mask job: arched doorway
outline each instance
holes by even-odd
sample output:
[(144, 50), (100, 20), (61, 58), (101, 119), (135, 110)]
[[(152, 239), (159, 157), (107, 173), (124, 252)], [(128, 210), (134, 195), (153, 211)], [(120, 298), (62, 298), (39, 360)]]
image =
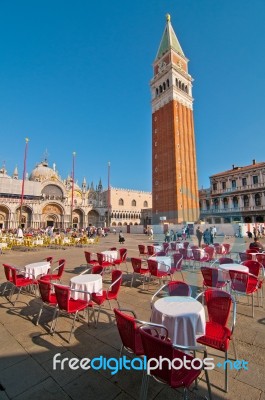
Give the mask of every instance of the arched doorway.
[(48, 204), (43, 208), (42, 215), (42, 227), (45, 228), (48, 226), (52, 226), (55, 228), (60, 228), (62, 227), (63, 215), (64, 214), (62, 209), (59, 205), (55, 204)]
[(97, 211), (93, 210), (91, 210), (88, 214), (88, 225), (93, 226), (99, 226), (99, 215)]
[(29, 207), (25, 206), (22, 206), (21, 215), (20, 217), (20, 208), (17, 208), (16, 213), (17, 225), (20, 222), (21, 227), (24, 229), (30, 227), (32, 227), (32, 211)]
[(9, 218), (10, 213), (7, 207), (3, 206), (0, 206), (0, 228), (3, 229), (7, 229), (9, 228), (8, 224)]

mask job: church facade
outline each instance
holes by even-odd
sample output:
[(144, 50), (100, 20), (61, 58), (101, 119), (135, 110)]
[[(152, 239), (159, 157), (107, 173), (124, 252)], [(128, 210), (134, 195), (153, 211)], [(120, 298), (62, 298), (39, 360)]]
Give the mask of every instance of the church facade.
[(152, 205), (151, 193), (134, 190), (109, 188), (103, 190), (101, 179), (95, 189), (93, 184), (89, 187), (84, 179), (80, 188), (69, 176), (63, 180), (56, 170), (55, 165), (51, 169), (46, 160), (38, 164), (24, 181), (24, 190), (23, 199), (21, 203), (23, 179), (19, 179), (17, 167), (10, 177), (4, 165), (0, 170), (0, 229), (16, 229), (20, 222), (23, 228), (44, 229), (49, 226), (60, 229), (74, 228), (83, 230), (89, 226), (106, 227), (137, 225), (141, 224), (145, 225), (151, 221), (150, 212)]

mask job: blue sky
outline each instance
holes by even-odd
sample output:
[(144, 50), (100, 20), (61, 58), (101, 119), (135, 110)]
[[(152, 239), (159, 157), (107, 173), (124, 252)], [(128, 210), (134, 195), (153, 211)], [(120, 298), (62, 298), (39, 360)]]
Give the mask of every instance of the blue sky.
[(0, 164), (4, 162), (10, 175), (17, 164), (22, 177), (25, 137), (29, 138), (27, 165), (28, 173), (43, 159), (47, 148), (50, 167), (55, 162), (60, 175), (65, 179), (72, 169), (72, 152), (76, 151), (75, 166), (75, 176), (79, 185), (85, 176), (87, 182), (97, 184), (100, 178), (106, 188), (108, 175), (108, 162), (111, 162), (111, 186), (151, 191), (151, 99), (149, 83), (152, 77), (152, 66), (165, 26), (165, 13), (171, 14), (171, 22), (185, 54), (190, 59), (189, 72), (193, 76), (194, 116), (199, 186), (209, 187), (209, 175), (229, 169), (233, 165), (249, 165), (254, 158), (258, 161), (264, 161), (265, 94), (265, 0), (158, 0), (114, 0), (110, 1), (28, 0), (0, 0), (0, 133), (1, 137)]

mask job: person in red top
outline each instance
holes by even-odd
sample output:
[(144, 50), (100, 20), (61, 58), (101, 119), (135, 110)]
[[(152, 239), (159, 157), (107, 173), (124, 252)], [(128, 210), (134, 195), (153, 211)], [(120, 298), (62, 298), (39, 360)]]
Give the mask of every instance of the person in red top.
[(254, 237), (254, 242), (251, 242), (249, 246), (249, 249), (258, 249), (260, 251), (264, 251), (264, 247), (259, 241), (257, 237)]

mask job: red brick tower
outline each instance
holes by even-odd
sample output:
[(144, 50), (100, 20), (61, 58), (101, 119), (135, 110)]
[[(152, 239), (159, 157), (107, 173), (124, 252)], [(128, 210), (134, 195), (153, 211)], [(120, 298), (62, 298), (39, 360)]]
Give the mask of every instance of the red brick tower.
[(160, 223), (160, 217), (166, 217), (167, 222), (180, 223), (191, 221), (197, 221), (199, 217), (199, 206), (195, 144), (193, 115), (192, 78), (188, 73), (188, 61), (183, 52), (171, 24), (169, 15), (166, 15), (166, 25), (154, 64), (154, 76), (151, 82), (152, 98), (152, 179), (153, 213), (153, 224)]

